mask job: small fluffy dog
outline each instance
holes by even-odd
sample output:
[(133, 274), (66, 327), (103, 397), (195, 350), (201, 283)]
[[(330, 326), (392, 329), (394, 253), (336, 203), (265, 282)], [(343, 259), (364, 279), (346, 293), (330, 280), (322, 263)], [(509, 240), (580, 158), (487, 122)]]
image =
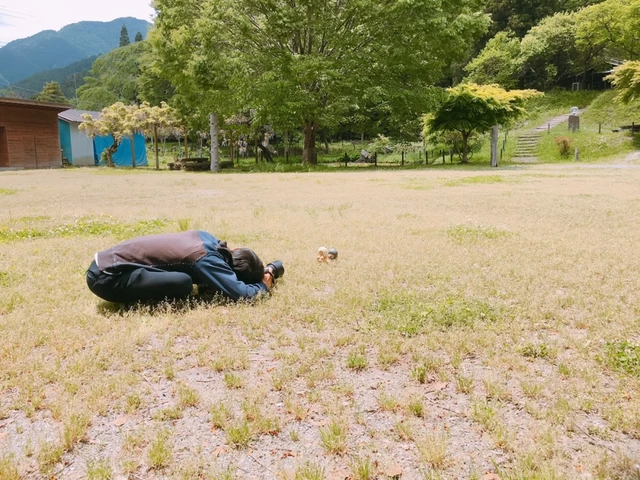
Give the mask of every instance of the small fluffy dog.
[(331, 260), (335, 260), (338, 255), (337, 249), (329, 249), (326, 247), (321, 247), (318, 249), (317, 260), (320, 263), (327, 263)]

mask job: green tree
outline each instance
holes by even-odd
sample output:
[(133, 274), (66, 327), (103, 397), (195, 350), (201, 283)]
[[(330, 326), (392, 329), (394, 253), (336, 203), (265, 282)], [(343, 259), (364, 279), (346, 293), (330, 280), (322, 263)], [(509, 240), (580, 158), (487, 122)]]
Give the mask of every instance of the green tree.
[(498, 33), (488, 41), (486, 45), (479, 55), (472, 60), (465, 68), (468, 74), (466, 80), (470, 82), (481, 84), (492, 84), (496, 83), (505, 88), (512, 88), (516, 86), (518, 81), (516, 61), (520, 53), (520, 40), (514, 37), (513, 33), (505, 31)]
[(525, 113), (524, 103), (528, 99), (542, 94), (534, 90), (505, 90), (496, 85), (461, 84), (455, 87), (447, 89), (447, 98), (426, 121), (430, 133), (449, 132), (457, 132), (461, 135), (462, 145), (462, 163), (468, 163), (469, 141), (471, 135), (488, 132), (494, 125), (508, 126)]
[(131, 43), (129, 38), (128, 31), (125, 25), (123, 25), (120, 34), (119, 47), (123, 47), (128, 45)]
[[(466, 52), (474, 39), (485, 32), (489, 18), (476, 12), (476, 4), (471, 0), (455, 0), (448, 2), (420, 0), (391, 0), (387, 2), (368, 0), (309, 0), (305, 2), (246, 0), (156, 0), (157, 18), (151, 35), (159, 71), (175, 85), (177, 94), (191, 108), (209, 108), (225, 118), (248, 108), (255, 109), (256, 121), (284, 131), (301, 128), (304, 136), (303, 162), (316, 163), (315, 136), (321, 128), (337, 125), (349, 112), (376, 109), (391, 117), (416, 120), (423, 109), (428, 87), (440, 79), (443, 69)], [(364, 105), (362, 98), (376, 99)]]
[(33, 99), (38, 101), (54, 103), (61, 103), (63, 104), (68, 102), (63, 93), (59, 83), (54, 81), (45, 84), (42, 91), (34, 96)]
[(640, 99), (640, 61), (628, 61), (614, 68), (613, 72), (607, 77), (619, 91), (617, 99), (624, 103), (629, 103), (637, 99)]
[(596, 3), (603, 0), (539, 0), (533, 1), (511, 0), (488, 0), (486, 4), (485, 11), (490, 14), (493, 21), (491, 27), (491, 33), (494, 34), (507, 29), (513, 31), (518, 38), (524, 37), (530, 29), (539, 23), (543, 18), (551, 16), (559, 12), (570, 12), (575, 11), (585, 6)]
[(134, 42), (139, 42), (143, 40), (143, 36), (142, 36), (141, 32), (137, 32), (135, 36)]
[(640, 0), (607, 0), (599, 4), (590, 6), (577, 13), (577, 35), (580, 43), (587, 43), (606, 52), (607, 56), (621, 60), (640, 60), (640, 39), (639, 35), (640, 29)]
[(147, 42), (143, 41), (115, 49), (105, 55), (98, 57), (95, 61), (89, 74), (85, 79), (86, 83), (78, 89), (78, 108), (89, 110), (99, 110), (118, 101), (128, 103), (137, 102), (139, 91), (138, 80), (141, 70), (141, 59), (148, 46)]

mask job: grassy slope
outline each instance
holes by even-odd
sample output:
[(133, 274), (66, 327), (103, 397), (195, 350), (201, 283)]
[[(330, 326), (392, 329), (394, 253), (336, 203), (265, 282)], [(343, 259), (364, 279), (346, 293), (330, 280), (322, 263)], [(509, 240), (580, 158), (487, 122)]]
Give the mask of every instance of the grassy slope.
[[(599, 92), (571, 92), (555, 91), (547, 93), (544, 97), (534, 100), (529, 108), (530, 113), (527, 119), (513, 132), (507, 145), (507, 158), (511, 156), (515, 148), (515, 139), (519, 132), (528, 130), (545, 123), (546, 120), (568, 112), (573, 105), (587, 110), (581, 115), (581, 130), (575, 133), (569, 132), (566, 122), (552, 129), (550, 135), (542, 135), (537, 158), (542, 162), (558, 162), (573, 161), (574, 148), (579, 148), (580, 161), (595, 161), (622, 157), (640, 147), (640, 140), (637, 135), (635, 139), (625, 132), (613, 132), (612, 130), (622, 124), (627, 124), (634, 120), (640, 124), (640, 101), (630, 105), (622, 105), (615, 101), (615, 91)], [(563, 136), (569, 139), (572, 153), (569, 157), (562, 157), (555, 141)], [(488, 145), (482, 148), (488, 151)]]

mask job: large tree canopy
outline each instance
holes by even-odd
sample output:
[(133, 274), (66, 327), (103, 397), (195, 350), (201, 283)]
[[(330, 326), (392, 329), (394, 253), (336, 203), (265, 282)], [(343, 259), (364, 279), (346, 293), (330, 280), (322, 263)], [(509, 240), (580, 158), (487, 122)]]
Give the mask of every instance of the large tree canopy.
[(425, 88), (439, 79), (443, 68), (462, 55), (474, 39), (487, 29), (488, 19), (477, 12), (480, 6), (473, 0), (390, 0), (382, 2), (371, 0), (308, 0), (301, 2), (286, 0), (156, 0), (157, 19), (151, 37), (161, 73), (172, 81), (185, 104), (199, 109), (212, 108), (224, 116), (250, 108), (255, 109), (256, 120), (284, 130), (302, 127), (305, 137), (304, 161), (315, 164), (315, 133), (319, 128), (338, 124), (346, 114), (364, 109), (363, 99), (368, 99), (367, 108), (374, 108), (390, 116), (418, 117), (423, 110)]
[(605, 51), (609, 57), (621, 60), (640, 60), (640, 0), (607, 0), (599, 4), (590, 6), (577, 13), (578, 30), (577, 34), (579, 42), (585, 42), (592, 44)]
[(448, 95), (444, 101), (428, 120), (427, 125), (431, 132), (459, 132), (462, 137), (462, 162), (468, 162), (468, 139), (475, 133), (483, 133), (489, 131), (493, 125), (508, 126), (524, 113), (524, 103), (528, 99), (542, 94), (534, 90), (515, 90), (507, 91), (496, 85), (480, 85), (472, 84), (462, 84), (447, 90)]
[(78, 108), (88, 110), (99, 110), (118, 101), (126, 103), (137, 102), (139, 93), (138, 80), (141, 68), (140, 61), (148, 47), (147, 42), (143, 41), (115, 49), (108, 53), (99, 57), (95, 61), (89, 74), (85, 79), (86, 83), (78, 89)]
[(485, 47), (476, 58), (475, 58), (464, 68), (468, 73), (467, 80), (474, 83), (483, 84), (490, 84), (495, 83), (499, 84), (505, 88), (512, 88), (516, 86), (518, 81), (517, 69), (517, 65), (516, 61), (520, 53), (520, 41), (511, 32), (500, 32), (488, 41)]

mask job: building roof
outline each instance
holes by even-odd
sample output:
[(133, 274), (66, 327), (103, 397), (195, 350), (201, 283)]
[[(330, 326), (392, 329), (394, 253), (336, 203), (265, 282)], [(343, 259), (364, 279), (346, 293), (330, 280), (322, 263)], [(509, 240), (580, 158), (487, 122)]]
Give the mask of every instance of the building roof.
[(70, 106), (66, 104), (61, 104), (45, 102), (41, 102), (37, 101), (12, 98), (6, 98), (2, 97), (0, 100), (0, 106), (13, 106), (31, 108), (47, 109), (51, 109), (61, 111), (67, 110)]
[(91, 115), (94, 119), (98, 119), (101, 115), (101, 112), (82, 110), (72, 109), (68, 109), (58, 114), (59, 118), (68, 122), (75, 122), (80, 123), (84, 121), (83, 114), (87, 114)]

